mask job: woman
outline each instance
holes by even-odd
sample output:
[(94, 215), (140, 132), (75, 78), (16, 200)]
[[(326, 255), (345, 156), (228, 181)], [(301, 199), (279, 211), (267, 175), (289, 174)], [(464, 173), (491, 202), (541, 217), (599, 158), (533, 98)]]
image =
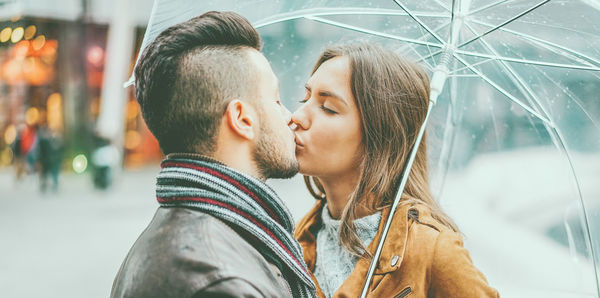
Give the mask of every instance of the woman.
[[(377, 46), (365, 44), (330, 47), (321, 55), (306, 86), (306, 95), (301, 106), (292, 116), (297, 144), (296, 155), (308, 189), (317, 200), (316, 206), (298, 223), (295, 235), (303, 248), (305, 259), (319, 287), (318, 294), (322, 297), (356, 297), (360, 295), (372, 256), (375, 251), (406, 161), (427, 111), (429, 92), (429, 78), (421, 67)], [(488, 285), (485, 278), (473, 265), (455, 224), (438, 206), (431, 195), (428, 184), (426, 142), (423, 138), (400, 204), (395, 215), (369, 290), (369, 297), (467, 297), (497, 297), (498, 293)]]

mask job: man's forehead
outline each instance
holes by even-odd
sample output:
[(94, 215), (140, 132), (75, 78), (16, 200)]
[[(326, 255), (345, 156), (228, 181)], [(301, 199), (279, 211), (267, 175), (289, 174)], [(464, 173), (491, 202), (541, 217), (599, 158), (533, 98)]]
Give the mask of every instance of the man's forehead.
[(273, 83), (279, 85), (279, 80), (273, 71), (269, 62), (264, 55), (260, 52), (253, 49), (254, 50), (249, 52), (250, 58), (254, 63), (258, 72), (259, 72), (261, 76), (265, 77), (273, 81)]

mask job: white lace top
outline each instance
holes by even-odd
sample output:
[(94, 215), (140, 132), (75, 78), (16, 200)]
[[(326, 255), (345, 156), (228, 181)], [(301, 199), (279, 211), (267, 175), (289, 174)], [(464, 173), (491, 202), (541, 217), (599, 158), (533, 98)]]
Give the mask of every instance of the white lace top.
[[(359, 258), (351, 254), (340, 245), (338, 239), (338, 230), (342, 221), (331, 218), (326, 203), (322, 212), (322, 220), (323, 224), (317, 234), (316, 241), (316, 261), (314, 274), (323, 292), (327, 297), (331, 297), (349, 276), (353, 270)], [(380, 212), (355, 220), (354, 222), (358, 236), (365, 245), (368, 245), (376, 235), (381, 217), (381, 212)]]

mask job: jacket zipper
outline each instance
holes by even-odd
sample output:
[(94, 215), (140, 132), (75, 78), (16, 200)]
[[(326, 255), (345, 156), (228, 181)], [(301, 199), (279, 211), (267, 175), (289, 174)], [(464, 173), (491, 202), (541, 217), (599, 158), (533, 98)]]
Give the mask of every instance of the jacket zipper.
[(401, 298), (405, 297), (412, 292), (412, 290), (410, 286), (408, 287), (403, 290), (396, 296), (394, 297), (397, 298)]

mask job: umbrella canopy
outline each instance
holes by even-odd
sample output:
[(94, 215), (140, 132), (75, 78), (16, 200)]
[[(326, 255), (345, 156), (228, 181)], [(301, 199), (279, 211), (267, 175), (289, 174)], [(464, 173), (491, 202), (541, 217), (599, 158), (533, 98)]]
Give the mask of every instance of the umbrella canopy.
[(281, 81), (283, 101), (293, 108), (295, 100), (302, 98), (304, 84), (317, 57), (328, 44), (358, 40), (376, 42), (420, 62), (432, 75), (432, 110), (427, 125), (433, 190), (444, 209), (454, 218), (465, 235), (465, 243), (475, 263), (486, 275), (491, 285), (509, 297), (593, 297), (599, 294), (600, 266), (600, 153), (600, 2), (593, 0), (543, 1), (519, 0), (349, 1), (334, 0), (282, 1), (253, 0), (233, 1), (156, 0), (141, 50), (165, 28), (211, 10), (230, 10), (244, 15), (258, 28), (265, 42), (264, 52)]

